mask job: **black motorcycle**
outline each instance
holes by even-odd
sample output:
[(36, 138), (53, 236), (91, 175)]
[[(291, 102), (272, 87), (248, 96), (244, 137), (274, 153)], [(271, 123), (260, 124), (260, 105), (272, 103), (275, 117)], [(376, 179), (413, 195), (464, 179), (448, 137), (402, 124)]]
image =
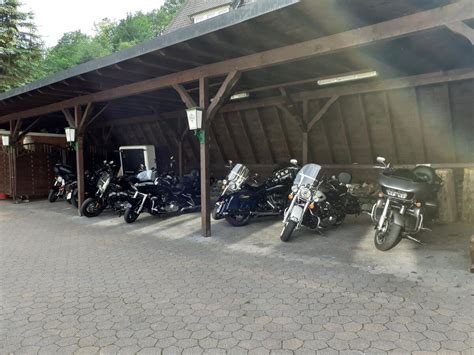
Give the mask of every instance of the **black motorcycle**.
[(146, 211), (152, 215), (179, 214), (189, 212), (194, 212), (200, 210), (200, 179), (198, 171), (194, 171), (179, 180), (172, 172), (167, 172), (155, 177), (149, 177), (138, 174), (133, 185), (135, 192), (126, 209), (124, 215), (125, 222), (130, 223), (135, 222), (142, 212)]
[(347, 214), (352, 214), (357, 215), (361, 213), (361, 207), (358, 199), (349, 193), (347, 185), (351, 183), (352, 177), (349, 173), (343, 173), (339, 174), (338, 178), (320, 176), (321, 166), (316, 164), (306, 164), (298, 173), (294, 181), (289, 197), (291, 204), (285, 212), (283, 221), (284, 225), (280, 237), (282, 241), (287, 242), (290, 238), (294, 231), (298, 229), (302, 226), (315, 230), (319, 230), (332, 226), (337, 226), (342, 224)]
[[(102, 167), (92, 172), (86, 170), (84, 174), (85, 185), (85, 189), (84, 194), (85, 198), (90, 198), (88, 197), (94, 196), (97, 188), (97, 183), (102, 173), (107, 170), (107, 166), (108, 162), (104, 161)], [(78, 190), (77, 181), (75, 181), (70, 184), (70, 192), (67, 197), (68, 201), (75, 207), (78, 208), (78, 194), (79, 196)]]
[(377, 162), (383, 165), (383, 171), (379, 176), (378, 181), (382, 189), (379, 194), (379, 198), (372, 208), (371, 216), (375, 226), (375, 235), (374, 242), (377, 249), (383, 251), (390, 250), (398, 244), (403, 237), (419, 243), (422, 243), (412, 236), (424, 229), (423, 224), (426, 220), (434, 219), (437, 215), (438, 210), (437, 193), (442, 185), (442, 181), (431, 167), (425, 166), (418, 166), (411, 170), (407, 169), (393, 169), (384, 157), (378, 157)]
[(290, 191), (292, 183), (298, 171), (298, 162), (292, 158), (289, 166), (277, 168), (267, 180), (262, 184), (257, 184), (255, 180), (251, 182), (249, 169), (245, 166), (241, 164), (236, 164), (223, 182), (223, 191), (214, 208), (212, 215), (215, 220), (225, 218), (227, 222), (233, 226), (243, 226), (248, 224), (252, 218), (261, 217), (278, 216), (282, 215), (287, 205), (287, 197)]
[(103, 172), (101, 173), (96, 186), (97, 189), (94, 197), (90, 197), (85, 200), (81, 206), (80, 210), (82, 215), (88, 217), (95, 217), (101, 214), (105, 208), (110, 208), (118, 213), (123, 213), (130, 198), (130, 192), (131, 188), (129, 180), (125, 177), (117, 177), (115, 171), (115, 167), (112, 161), (107, 164)]
[(54, 167), (55, 179), (52, 187), (49, 191), (48, 198), (49, 202), (53, 203), (59, 199), (57, 198), (65, 198), (69, 201), (68, 197), (72, 190), (72, 185), (76, 180), (76, 175), (73, 168), (65, 164), (56, 163)]

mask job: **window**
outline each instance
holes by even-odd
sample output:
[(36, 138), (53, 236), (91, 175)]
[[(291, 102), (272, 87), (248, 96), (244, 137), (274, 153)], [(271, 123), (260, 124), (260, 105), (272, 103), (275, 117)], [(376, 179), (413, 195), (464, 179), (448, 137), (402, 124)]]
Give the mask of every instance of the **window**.
[(231, 6), (227, 5), (211, 9), (204, 12), (202, 12), (193, 16), (192, 17), (194, 23), (198, 23), (206, 20), (220, 15), (229, 12)]

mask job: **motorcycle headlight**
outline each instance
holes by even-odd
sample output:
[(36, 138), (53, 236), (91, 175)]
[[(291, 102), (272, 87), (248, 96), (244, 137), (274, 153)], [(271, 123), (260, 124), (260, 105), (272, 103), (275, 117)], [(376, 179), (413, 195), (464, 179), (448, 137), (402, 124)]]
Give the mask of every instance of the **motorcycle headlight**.
[(61, 183), (63, 182), (63, 178), (60, 176), (58, 176), (57, 179), (58, 182)]
[(301, 187), (299, 191), (299, 194), (301, 198), (305, 200), (309, 200), (311, 198), (312, 194), (310, 189), (305, 187)]
[(225, 178), (222, 182), (222, 186), (223, 184), (224, 186), (228, 184), (228, 182)]
[(386, 192), (389, 196), (402, 199), (406, 199), (408, 197), (408, 193), (406, 192), (399, 191), (391, 189), (387, 189)]
[(293, 185), (291, 189), (291, 190), (295, 195), (298, 191), (298, 186), (297, 185)]

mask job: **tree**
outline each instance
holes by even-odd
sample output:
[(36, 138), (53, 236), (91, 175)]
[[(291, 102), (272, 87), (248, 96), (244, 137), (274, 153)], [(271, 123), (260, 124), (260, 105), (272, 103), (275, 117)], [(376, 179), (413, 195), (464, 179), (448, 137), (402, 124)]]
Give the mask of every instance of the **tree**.
[(44, 74), (52, 74), (103, 56), (110, 53), (110, 49), (101, 45), (99, 41), (91, 38), (80, 31), (71, 32), (65, 33), (56, 46), (49, 50), (48, 51), (42, 63)]
[(32, 14), (28, 12), (23, 12), (19, 10), (20, 3), (16, 0), (0, 0), (0, 92), (26, 84), (32, 80), (40, 69), (40, 62), (43, 44), (38, 35), (36, 34), (37, 30), (34, 24), (34, 19)]

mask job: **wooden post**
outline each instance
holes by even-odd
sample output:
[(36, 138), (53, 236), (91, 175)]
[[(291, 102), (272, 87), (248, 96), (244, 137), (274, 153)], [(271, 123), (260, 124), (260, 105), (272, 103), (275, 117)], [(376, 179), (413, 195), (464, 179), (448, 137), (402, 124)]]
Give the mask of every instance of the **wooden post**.
[(465, 168), (464, 171), (463, 189), (462, 198), (462, 221), (469, 223), (474, 224), (474, 168)]
[(203, 128), (203, 136), (200, 143), (200, 156), (201, 178), (201, 221), (202, 235), (205, 237), (210, 237), (211, 233), (210, 214), (210, 169), (209, 134), (210, 124), (207, 111), (209, 104), (209, 93), (208, 78), (201, 78), (199, 81), (199, 102), (200, 106), (203, 110), (203, 120), (202, 124)]
[(452, 223), (457, 221), (457, 204), (455, 183), (453, 171), (452, 169), (443, 169), (441, 170), (436, 170), (437, 175), (440, 176), (443, 181), (443, 185), (440, 190), (438, 194), (439, 207), (438, 211), (438, 218), (439, 222), (444, 223)]
[(470, 270), (471, 273), (474, 273), (474, 236), (471, 236), (470, 243), (470, 257), (471, 261)]
[(309, 159), (308, 154), (308, 131), (303, 131), (302, 134), (302, 165), (304, 165), (308, 164)]
[(75, 106), (74, 111), (74, 116), (76, 131), (76, 163), (77, 175), (78, 197), (78, 212), (81, 216), (80, 208), (84, 201), (84, 192), (85, 188), (84, 175), (84, 165), (83, 142), (83, 133), (79, 128), (82, 124), (83, 117), (82, 115), (82, 111), (80, 106)]
[(183, 160), (183, 155), (184, 157), (183, 150), (183, 140), (179, 140), (178, 143), (178, 165), (179, 175), (182, 179), (184, 167)]

